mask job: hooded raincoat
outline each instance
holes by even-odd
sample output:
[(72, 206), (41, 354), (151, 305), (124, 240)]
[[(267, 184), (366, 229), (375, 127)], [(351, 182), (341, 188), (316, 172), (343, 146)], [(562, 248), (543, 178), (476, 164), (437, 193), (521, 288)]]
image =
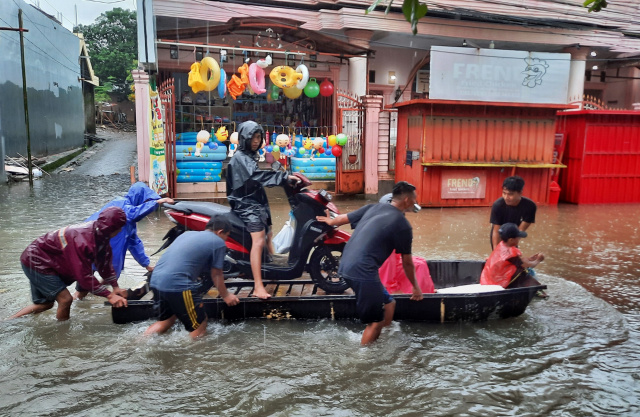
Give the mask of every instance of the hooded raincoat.
[[(21, 263), (26, 267), (46, 275), (54, 275), (59, 277), (65, 284), (70, 285), (76, 281), (83, 287), (100, 296), (108, 296), (110, 292), (105, 284), (117, 287), (116, 276), (112, 266), (112, 254), (108, 239), (112, 233), (125, 225), (126, 217), (122, 209), (115, 207), (110, 207), (101, 212), (95, 221), (66, 227), (41, 236), (31, 243), (23, 252), (20, 258)], [(100, 275), (104, 279), (104, 284), (99, 282), (93, 274), (93, 263)]]
[(125, 257), (127, 250), (131, 253), (133, 257), (141, 266), (146, 267), (150, 264), (150, 259), (145, 253), (143, 244), (137, 235), (137, 228), (136, 223), (152, 212), (157, 208), (156, 200), (160, 200), (160, 196), (145, 184), (141, 182), (137, 182), (131, 186), (126, 196), (117, 198), (111, 201), (104, 206), (97, 212), (90, 216), (86, 221), (96, 220), (100, 214), (108, 207), (117, 207), (122, 209), (125, 213), (127, 221), (121, 232), (110, 240), (113, 257), (113, 268), (117, 277), (119, 278), (124, 267)]
[(260, 170), (258, 166), (258, 152), (251, 150), (251, 140), (254, 134), (258, 131), (264, 139), (264, 133), (262, 127), (254, 121), (248, 121), (239, 125), (238, 132), (238, 149), (228, 164), (226, 176), (228, 200), (232, 210), (240, 217), (245, 224), (252, 223), (260, 223), (267, 227), (271, 225), (271, 216), (267, 198), (264, 187), (281, 186), (287, 179), (288, 173), (266, 170)]

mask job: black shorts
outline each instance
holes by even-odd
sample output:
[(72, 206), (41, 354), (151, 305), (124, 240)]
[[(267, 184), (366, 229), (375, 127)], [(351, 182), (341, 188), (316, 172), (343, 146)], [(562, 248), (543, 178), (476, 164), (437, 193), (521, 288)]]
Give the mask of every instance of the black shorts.
[(180, 292), (163, 292), (153, 289), (154, 295), (154, 308), (161, 322), (170, 318), (174, 315), (182, 322), (187, 331), (192, 332), (198, 328), (207, 318), (203, 303), (201, 294), (197, 293), (193, 294), (191, 290)]
[(367, 324), (378, 322), (384, 321), (384, 306), (390, 303), (394, 300), (379, 280), (370, 280), (362, 281), (345, 278), (345, 280), (354, 291), (356, 298), (356, 312), (362, 323)]
[(265, 223), (257, 222), (253, 222), (251, 223), (247, 223), (246, 226), (247, 230), (249, 233), (253, 233), (263, 231), (265, 231), (265, 233), (268, 233), (270, 228), (269, 226), (264, 224)]

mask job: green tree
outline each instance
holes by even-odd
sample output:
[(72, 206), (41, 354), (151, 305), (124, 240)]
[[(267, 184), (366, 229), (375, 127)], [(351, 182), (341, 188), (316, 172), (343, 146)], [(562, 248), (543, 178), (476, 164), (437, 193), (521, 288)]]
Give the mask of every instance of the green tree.
[[(403, 0), (402, 11), (406, 19), (411, 25), (412, 31), (414, 35), (417, 34), (417, 26), (419, 19), (425, 16), (428, 10), (427, 5), (420, 2), (420, 0)], [(607, 0), (585, 0), (582, 6), (587, 8), (589, 12), (598, 12), (607, 7)], [(384, 4), (388, 1), (385, 14), (388, 14), (394, 0), (374, 0), (371, 5), (366, 11), (367, 14), (372, 11), (382, 3)]]
[(112, 91), (126, 95), (129, 91), (127, 78), (132, 68), (132, 64), (137, 58), (137, 29), (136, 12), (119, 8), (115, 8), (100, 15), (92, 25), (80, 25), (74, 30), (84, 34), (93, 67), (96, 74), (102, 82), (112, 83)]

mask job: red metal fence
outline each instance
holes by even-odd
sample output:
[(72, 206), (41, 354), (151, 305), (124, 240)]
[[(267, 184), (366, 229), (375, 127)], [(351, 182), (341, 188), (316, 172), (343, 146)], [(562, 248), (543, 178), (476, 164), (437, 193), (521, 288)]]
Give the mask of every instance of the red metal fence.
[(159, 91), (160, 99), (164, 115), (165, 149), (165, 157), (167, 173), (167, 180), (169, 187), (169, 196), (173, 198), (176, 196), (176, 188), (177, 184), (176, 177), (176, 154), (175, 131), (175, 98), (174, 78), (170, 78), (160, 84)]

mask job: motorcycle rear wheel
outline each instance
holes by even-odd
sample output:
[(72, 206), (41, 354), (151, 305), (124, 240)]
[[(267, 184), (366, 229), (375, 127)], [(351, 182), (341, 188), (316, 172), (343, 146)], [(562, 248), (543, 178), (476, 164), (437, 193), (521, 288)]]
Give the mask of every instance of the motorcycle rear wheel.
[(349, 286), (344, 279), (338, 275), (338, 269), (340, 260), (345, 244), (333, 244), (329, 245), (320, 245), (315, 248), (309, 260), (309, 273), (314, 282), (327, 293), (332, 293), (336, 294), (343, 293)]

